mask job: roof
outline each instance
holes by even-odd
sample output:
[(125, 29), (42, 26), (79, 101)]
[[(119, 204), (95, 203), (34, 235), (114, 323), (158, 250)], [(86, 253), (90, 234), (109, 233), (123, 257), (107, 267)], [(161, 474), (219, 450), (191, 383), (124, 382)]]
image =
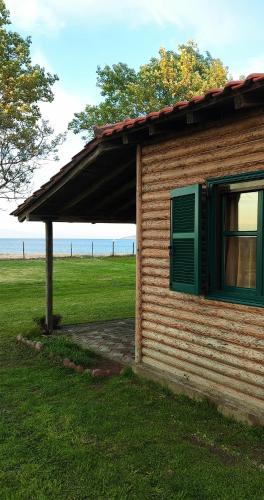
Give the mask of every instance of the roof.
[(107, 125), (98, 129), (99, 135), (102, 137), (108, 137), (118, 133), (130, 130), (139, 125), (145, 124), (147, 122), (152, 122), (158, 120), (163, 117), (168, 115), (175, 114), (180, 111), (185, 110), (195, 109), (197, 104), (205, 103), (209, 101), (213, 98), (219, 99), (231, 93), (235, 90), (242, 90), (252, 85), (252, 83), (264, 81), (264, 73), (252, 73), (245, 80), (230, 81), (222, 88), (214, 88), (209, 90), (203, 95), (194, 97), (190, 100), (177, 102), (175, 105), (166, 107), (156, 112), (152, 112), (144, 116), (142, 116), (132, 119), (128, 118), (120, 122), (111, 125)]
[(116, 138), (124, 133), (128, 134), (130, 132), (143, 130), (149, 124), (162, 122), (166, 118), (175, 119), (185, 113), (196, 111), (202, 108), (219, 106), (226, 99), (234, 97), (235, 95), (256, 89), (264, 90), (264, 73), (253, 73), (243, 80), (230, 81), (222, 88), (216, 88), (208, 90), (204, 95), (193, 97), (191, 100), (178, 102), (175, 105), (166, 107), (158, 111), (152, 112), (144, 116), (140, 116), (132, 119), (128, 118), (120, 122), (113, 124), (109, 124), (102, 127), (95, 127), (95, 138), (90, 141), (80, 152), (73, 157), (71, 161), (67, 164), (45, 184), (43, 185), (13, 211), (11, 215), (18, 216), (33, 205), (40, 197), (45, 194), (59, 181), (76, 167), (83, 159), (87, 158), (102, 144), (106, 141)]
[(96, 138), (85, 145), (85, 146), (82, 150), (72, 157), (72, 160), (64, 166), (53, 176), (21, 204), (10, 214), (16, 216), (28, 206), (36, 199), (42, 194), (48, 191), (48, 189), (60, 179), (67, 173), (74, 168), (75, 165), (84, 157), (88, 154), (92, 152), (98, 145), (100, 141)]

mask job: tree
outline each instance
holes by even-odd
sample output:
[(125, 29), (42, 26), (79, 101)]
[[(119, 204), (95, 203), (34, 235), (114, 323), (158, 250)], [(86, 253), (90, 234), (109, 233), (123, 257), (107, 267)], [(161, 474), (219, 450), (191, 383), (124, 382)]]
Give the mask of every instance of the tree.
[(75, 114), (68, 127), (75, 133), (85, 132), (83, 139), (91, 138), (93, 134), (93, 126), (108, 124), (123, 120), (128, 117), (132, 118), (174, 104), (178, 101), (192, 98), (195, 95), (201, 94), (210, 88), (223, 86), (229, 79), (228, 70), (219, 59), (213, 58), (209, 52), (201, 54), (196, 43), (190, 41), (184, 45), (180, 45), (177, 52), (160, 49), (158, 57), (152, 57), (147, 64), (140, 66), (139, 71), (129, 68), (126, 64), (120, 63), (111, 66), (97, 67), (97, 84), (104, 100), (95, 106), (87, 105), (84, 111)]
[(53, 131), (48, 122), (41, 118), (40, 102), (51, 102), (54, 98), (51, 87), (59, 78), (55, 75), (51, 75), (38, 65), (32, 65), (30, 54), (31, 37), (25, 38), (7, 28), (10, 23), (9, 12), (6, 8), (4, 1), (0, 0), (0, 128), (0, 198), (10, 199), (16, 197), (22, 197), (26, 192), (32, 178), (32, 174), (42, 160), (56, 157), (57, 147), (63, 140), (62, 134), (54, 138)]

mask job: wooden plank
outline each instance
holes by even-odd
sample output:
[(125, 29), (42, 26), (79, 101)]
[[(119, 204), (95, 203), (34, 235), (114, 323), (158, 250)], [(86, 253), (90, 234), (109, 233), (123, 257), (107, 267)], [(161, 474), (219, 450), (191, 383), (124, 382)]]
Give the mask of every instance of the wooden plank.
[(234, 106), (235, 110), (250, 108), (254, 107), (255, 106), (259, 106), (257, 107), (263, 106), (264, 102), (263, 97), (259, 98), (253, 97), (252, 95), (248, 94), (237, 94), (234, 98)]
[(202, 120), (203, 119), (203, 121), (206, 121), (206, 117), (203, 118), (202, 115), (201, 113), (195, 112), (187, 112), (186, 115), (186, 123), (189, 125), (195, 124)]
[[(198, 313), (202, 315), (205, 322), (207, 317), (216, 319), (219, 318), (229, 321), (230, 327), (232, 326), (232, 321), (236, 323), (244, 329), (246, 324), (250, 327), (256, 326), (262, 334), (264, 326), (264, 317), (259, 314), (255, 314), (251, 312), (250, 306), (248, 306), (248, 312), (246, 313), (236, 309), (236, 304), (233, 304), (234, 308), (223, 307), (219, 301), (216, 307), (213, 302), (200, 297), (200, 301), (196, 302), (190, 299), (189, 297), (185, 299), (180, 294), (174, 295), (174, 291), (168, 291), (164, 293), (164, 290), (149, 287), (147, 290), (143, 289), (143, 297), (146, 303), (161, 306), (163, 305), (178, 310), (181, 315), (181, 311), (193, 313)], [(144, 271), (145, 266), (160, 269), (155, 262), (147, 265), (144, 260), (143, 265), (143, 271)], [(169, 270), (168, 265), (164, 269)]]
[[(263, 357), (264, 345), (262, 346), (262, 350), (260, 350), (254, 339), (253, 340), (242, 335), (241, 342), (240, 344), (233, 342), (233, 338), (231, 333), (223, 333), (219, 330), (215, 330), (212, 336), (202, 335), (181, 329), (172, 328), (161, 324), (156, 324), (155, 322), (143, 320), (142, 325), (143, 338), (148, 338), (159, 341), (157, 342), (169, 343), (180, 346), (185, 342), (192, 343), (196, 353), (196, 346), (204, 346), (213, 350), (211, 352), (228, 353), (233, 354), (241, 358), (242, 367), (244, 359), (255, 361), (259, 365), (260, 369), (264, 369), (263, 362)], [(239, 340), (237, 334), (235, 340)]]
[[(163, 335), (156, 335), (149, 332), (144, 332), (142, 342), (143, 346), (151, 348), (155, 350), (169, 354), (177, 358), (185, 360), (192, 360), (196, 365), (201, 363), (209, 366), (220, 363), (223, 368), (227, 364), (225, 373), (227, 374), (229, 367), (236, 370), (241, 367), (240, 371), (245, 380), (251, 383), (258, 381), (258, 385), (264, 387), (264, 367), (262, 363), (257, 361), (247, 359), (243, 356), (237, 356), (235, 349), (222, 351), (218, 349), (218, 346), (215, 342), (214, 347), (208, 342), (208, 346), (197, 343), (194, 344), (187, 339), (187, 340), (176, 338), (170, 338)], [(260, 377), (255, 379), (254, 374)]]
[(47, 333), (51, 334), (53, 330), (53, 230), (52, 221), (46, 221), (45, 224), (46, 248), (46, 323)]
[(143, 239), (142, 244), (142, 248), (151, 248), (164, 249), (168, 249), (168, 242), (165, 240), (160, 239), (156, 240), (152, 239)]
[[(168, 259), (169, 254), (169, 250), (160, 249), (152, 248), (143, 248), (142, 251), (142, 257), (156, 258), (163, 259)], [(166, 284), (167, 286), (167, 283)]]
[(147, 156), (152, 157), (157, 153), (164, 150), (169, 151), (169, 149), (181, 148), (185, 149), (188, 145), (192, 144), (194, 148), (198, 147), (199, 149), (211, 142), (216, 143), (216, 138), (220, 145), (223, 140), (228, 145), (234, 138), (235, 134), (243, 135), (245, 133), (259, 131), (264, 125), (264, 121), (263, 112), (258, 114), (254, 114), (250, 117), (246, 117), (238, 121), (237, 118), (229, 121), (215, 123), (213, 127), (209, 127), (206, 129), (201, 129), (190, 135), (186, 131), (182, 136), (155, 142), (157, 143), (144, 146), (144, 153), (142, 159), (143, 165)]
[[(263, 327), (259, 326), (253, 326), (253, 328), (246, 324), (236, 321), (232, 321), (231, 317), (226, 319), (217, 317), (210, 315), (206, 316), (198, 309), (185, 309), (181, 307), (178, 307), (176, 300), (173, 306), (169, 303), (162, 303), (162, 300), (159, 304), (147, 301), (143, 306), (143, 311), (151, 312), (168, 318), (169, 317), (177, 319), (186, 320), (190, 324), (197, 323), (201, 325), (205, 324), (205, 320), (207, 325), (216, 328), (227, 331), (231, 331), (237, 333), (259, 336), (261, 338), (263, 335)], [(143, 273), (144, 277), (149, 275), (153, 279), (154, 273)]]
[(148, 355), (144, 355), (142, 359), (143, 363), (158, 369), (165, 373), (174, 375), (194, 387), (199, 389), (201, 395), (203, 394), (213, 396), (217, 392), (224, 402), (224, 397), (229, 398), (234, 398), (237, 402), (242, 401), (251, 407), (257, 406), (263, 412), (263, 400), (254, 397), (253, 392), (250, 396), (243, 393), (240, 389), (240, 387), (234, 388), (223, 384), (223, 380), (218, 376), (213, 380), (209, 379), (204, 370), (199, 372), (195, 371), (192, 372), (184, 370), (183, 365), (179, 363), (177, 366), (169, 364), (167, 360), (156, 359)]
[(143, 222), (146, 221), (152, 221), (150, 220), (159, 221), (167, 221), (170, 217), (170, 212), (169, 207), (164, 209), (164, 204), (163, 207), (159, 209), (153, 209), (150, 211), (144, 211), (142, 207), (142, 218)]
[(136, 187), (136, 179), (133, 178), (128, 182), (124, 184), (118, 189), (114, 191), (112, 191), (107, 195), (103, 197), (102, 197), (100, 202), (94, 205), (93, 209), (96, 211), (103, 208), (108, 204), (113, 202), (114, 200), (118, 199), (119, 196), (122, 195), (133, 188), (134, 187)]
[(134, 196), (130, 198), (124, 203), (120, 205), (117, 209), (113, 211), (113, 215), (116, 217), (117, 215), (121, 214), (129, 208), (133, 207), (135, 205), (136, 207), (136, 200)]
[(142, 203), (145, 210), (148, 205), (146, 204), (148, 203), (153, 203), (153, 204), (157, 203), (161, 203), (169, 200), (168, 192), (164, 191), (160, 192), (156, 191), (157, 192), (153, 192), (147, 193), (149, 192), (143, 193), (142, 194)]
[(263, 143), (264, 134), (259, 144), (251, 144), (243, 147), (243, 145), (239, 148), (234, 148), (230, 151), (221, 154), (218, 149), (214, 152), (207, 153), (203, 155), (193, 155), (189, 157), (180, 159), (176, 157), (166, 163), (166, 171), (163, 167), (163, 160), (154, 164), (151, 172), (143, 172), (143, 177), (146, 182), (153, 182), (166, 179), (178, 175), (183, 177), (187, 170), (189, 175), (194, 175), (202, 164), (203, 169), (210, 170), (211, 169), (220, 162), (224, 165), (230, 166), (231, 160), (233, 165), (237, 165), (236, 159), (241, 159), (246, 162), (251, 158), (255, 161), (262, 156), (262, 159), (264, 150)]
[[(127, 213), (121, 213), (116, 215), (105, 213), (102, 215), (96, 217), (87, 215), (79, 216), (81, 215), (73, 215), (69, 216), (65, 214), (60, 216), (56, 214), (49, 215), (50, 219), (55, 222), (82, 223), (90, 223), (94, 224), (99, 223), (117, 223), (115, 224), (124, 223), (130, 223), (135, 224), (135, 216), (128, 211)], [(41, 221), (45, 222), (47, 219), (47, 215), (41, 214), (37, 215), (29, 214), (26, 219), (28, 221)]]
[[(169, 269), (169, 258), (166, 262), (166, 260), (161, 260), (158, 258), (154, 258), (142, 257), (142, 267), (146, 266), (150, 266), (155, 267), (159, 269), (161, 268), (165, 269)], [(150, 292), (155, 294), (155, 290), (154, 288), (154, 292), (151, 288)]]
[(247, 348), (257, 349), (263, 353), (264, 338), (260, 339), (255, 336), (240, 333), (232, 333), (231, 336), (229, 331), (216, 328), (205, 323), (201, 324), (183, 319), (180, 317), (176, 319), (157, 314), (146, 312), (143, 309), (142, 314), (143, 321), (150, 322), (155, 325), (162, 326), (166, 329), (168, 329), (168, 336), (174, 329), (178, 336), (179, 331), (189, 333), (192, 335), (197, 335), (200, 337), (205, 339), (210, 338), (218, 339), (221, 341), (230, 343)]
[[(263, 309), (259, 307), (255, 307), (250, 305), (246, 305), (235, 303), (224, 302), (219, 300), (209, 300), (202, 296), (197, 296), (171, 291), (165, 283), (161, 282), (153, 283), (143, 282), (142, 287), (143, 293), (150, 294), (160, 297), (171, 299), (174, 303), (173, 307), (176, 307), (176, 303), (179, 304), (179, 301), (183, 301), (184, 305), (183, 307), (186, 311), (188, 310), (201, 312), (205, 317), (204, 322), (206, 325), (206, 317), (209, 316), (228, 319), (237, 318), (238, 323), (247, 324), (253, 326), (262, 327), (259, 339), (260, 338), (264, 339), (264, 335), (263, 331), (264, 325), (264, 320)], [(155, 261), (159, 260), (158, 258), (145, 256), (143, 260), (147, 261), (150, 259)], [(168, 265), (168, 259), (163, 259), (163, 266), (165, 269)]]
[(160, 269), (153, 267), (146, 267), (142, 268), (142, 275), (157, 276), (163, 277), (165, 278), (169, 278), (169, 274), (170, 274), (168, 269), (164, 269), (160, 268)]
[(154, 214), (155, 218), (159, 212), (163, 213), (163, 211), (168, 211), (166, 212), (170, 213), (170, 200), (168, 196), (167, 195), (166, 199), (157, 200), (151, 201), (145, 200), (142, 207), (142, 211), (143, 215), (146, 213), (150, 214)]
[[(220, 369), (220, 365), (202, 363), (199, 365), (195, 363), (191, 359), (187, 360), (183, 360), (172, 356), (149, 348), (143, 347), (142, 352), (143, 356), (148, 356), (159, 361), (163, 361), (169, 365), (181, 368), (186, 377), (192, 374), (196, 374), (201, 376), (208, 380), (222, 384), (223, 394), (228, 387), (236, 390), (245, 395), (251, 396), (253, 395), (263, 403), (264, 399), (264, 392), (263, 388), (254, 383), (253, 378), (251, 382), (244, 380), (239, 370), (235, 371), (230, 369), (226, 373)], [(258, 381), (257, 374), (255, 376)]]
[(142, 230), (144, 239), (152, 239), (168, 241), (169, 235), (169, 229), (165, 230), (153, 229), (144, 229), (145, 230)]
[(137, 145), (136, 166), (136, 172), (137, 170), (136, 179), (136, 221), (137, 225), (136, 230), (137, 250), (136, 267), (136, 325), (135, 348), (135, 359), (136, 363), (140, 363), (142, 356), (142, 330), (141, 326), (142, 318), (142, 289), (141, 291), (142, 284), (141, 280), (142, 272), (142, 207), (142, 179), (141, 150), (141, 146)]
[(170, 220), (167, 216), (167, 218), (163, 220), (159, 220), (158, 218), (154, 220), (150, 220), (146, 219), (147, 220), (142, 221), (142, 226), (143, 230), (157, 229), (158, 230), (169, 230), (170, 228)]
[(243, 147), (247, 148), (251, 146), (254, 147), (258, 147), (258, 145), (261, 141), (264, 135), (264, 128), (262, 127), (259, 129), (245, 132), (245, 134), (241, 135), (234, 130), (233, 136), (222, 138), (212, 140), (212, 139), (200, 137), (200, 142), (196, 143), (195, 141), (186, 143), (184, 147), (178, 146), (175, 146), (173, 141), (165, 147), (164, 145), (157, 153), (153, 153), (153, 155), (147, 155), (144, 153), (142, 170), (143, 174), (152, 172), (156, 164), (163, 166), (163, 172), (164, 170), (164, 161), (166, 165), (175, 159), (175, 148), (177, 147), (177, 161), (186, 160), (193, 157), (201, 158), (206, 155), (215, 153), (224, 154), (239, 149), (238, 142), (242, 148)]
[(81, 191), (79, 195), (75, 198), (63, 206), (63, 210), (60, 210), (60, 213), (65, 212), (69, 209), (75, 206), (89, 196), (98, 190), (104, 185), (111, 181), (113, 179), (118, 176), (131, 165), (135, 161), (130, 159), (129, 161), (123, 164), (119, 165), (119, 167), (111, 169), (107, 174), (100, 178), (98, 180), (95, 184), (89, 185), (86, 189), (82, 190), (83, 185), (81, 187)]

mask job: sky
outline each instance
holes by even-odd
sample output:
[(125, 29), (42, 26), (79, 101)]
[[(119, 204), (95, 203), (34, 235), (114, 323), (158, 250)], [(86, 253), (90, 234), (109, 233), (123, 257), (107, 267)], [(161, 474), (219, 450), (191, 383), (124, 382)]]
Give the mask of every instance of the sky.
[[(31, 53), (33, 62), (38, 63), (59, 76), (59, 82), (53, 86), (55, 98), (52, 104), (41, 105), (43, 116), (49, 120), (57, 133), (65, 131), (74, 113), (83, 110), (86, 104), (97, 104), (101, 99), (96, 83), (96, 65), (113, 64), (122, 61), (135, 68), (145, 63), (153, 56), (157, 54), (160, 47), (176, 51), (178, 45), (192, 39), (197, 42), (201, 51), (209, 51), (215, 57), (219, 57), (229, 69), (234, 79), (255, 72), (264, 72), (264, 34), (263, 30), (264, 4), (263, 0), (225, 0), (219, 1), (207, 0), (97, 0), (5, 0), (11, 16), (12, 28), (25, 36), (30, 35), (32, 39)], [(56, 223), (54, 227), (54, 236), (64, 238), (116, 238), (135, 234), (135, 225), (76, 224)], [(2, 203), (0, 213), (0, 237), (44, 237), (44, 223), (25, 222), (22, 224), (8, 214), (15, 208), (16, 203)], [(80, 150), (84, 144), (80, 137), (68, 132), (67, 140), (59, 151), (60, 160), (44, 166), (36, 172), (31, 187), (31, 191), (35, 190), (52, 176)]]

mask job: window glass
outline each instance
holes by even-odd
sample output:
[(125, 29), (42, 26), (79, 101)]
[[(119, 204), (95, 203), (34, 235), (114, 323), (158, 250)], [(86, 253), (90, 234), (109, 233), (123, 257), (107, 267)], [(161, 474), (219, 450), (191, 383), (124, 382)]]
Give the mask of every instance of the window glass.
[(225, 284), (228, 286), (246, 288), (256, 288), (256, 244), (257, 238), (253, 236), (228, 236), (224, 238), (225, 252), (225, 263), (224, 267), (225, 277)]
[(225, 226), (225, 231), (257, 231), (258, 198), (258, 192), (257, 191), (253, 192), (249, 192), (239, 193), (233, 192), (225, 195), (226, 199)]

